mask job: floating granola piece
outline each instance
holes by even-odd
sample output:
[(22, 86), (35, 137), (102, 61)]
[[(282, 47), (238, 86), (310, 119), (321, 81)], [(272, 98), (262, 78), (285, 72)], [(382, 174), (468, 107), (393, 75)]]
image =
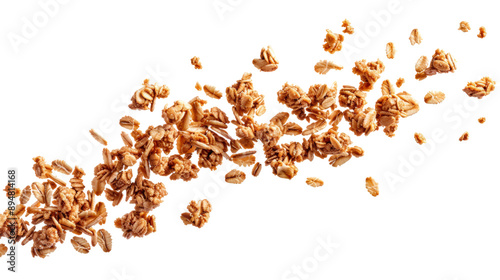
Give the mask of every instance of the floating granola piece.
[(460, 136), (459, 141), (465, 141), (469, 140), (469, 133), (467, 132), (465, 132)]
[(479, 38), (485, 38), (487, 34), (486, 30), (484, 26), (481, 26), (479, 29), (479, 34), (476, 36)]
[(210, 213), (212, 209), (210, 202), (206, 199), (197, 201), (191, 201), (187, 208), (189, 212), (181, 213), (181, 219), (185, 225), (191, 224), (192, 225), (199, 228), (203, 227), (208, 221), (210, 217)]
[(249, 166), (254, 164), (256, 159), (254, 155), (257, 152), (255, 151), (246, 151), (248, 152), (244, 152), (231, 155), (231, 160), (236, 164), (240, 166)]
[(123, 128), (131, 130), (135, 130), (139, 128), (140, 124), (140, 122), (129, 116), (125, 116), (120, 119), (119, 123)]
[(421, 56), (417, 61), (415, 65), (415, 71), (419, 73), (424, 71), (428, 67), (429, 63), (428, 58), (425, 56)]
[(396, 51), (393, 43), (392, 42), (388, 42), (390, 43), (387, 43), (386, 48), (386, 55), (388, 59), (393, 59), (395, 55)]
[(220, 91), (216, 90), (214, 86), (209, 85), (205, 85), (204, 84), (203, 89), (207, 96), (212, 97), (210, 98), (220, 99), (222, 97), (222, 93)]
[(132, 237), (143, 237), (151, 233), (156, 232), (156, 220), (154, 215), (148, 216), (146, 212), (141, 212), (133, 211), (126, 214), (120, 218), (117, 218), (114, 223), (116, 228), (120, 228), (123, 232), (123, 236), (128, 239)]
[(469, 82), (465, 88), (463, 90), (468, 96), (472, 97), (476, 97), (479, 99), (484, 98), (482, 97), (489, 95), (495, 88), (495, 84), (497, 83), (490, 78), (488, 77), (484, 77), (480, 80), (475, 82)]
[(361, 80), (359, 90), (364, 91), (368, 91), (372, 89), (375, 82), (379, 79), (381, 74), (385, 69), (384, 63), (378, 59), (377, 61), (369, 62), (367, 63), (365, 59), (355, 62), (355, 67), (351, 68), (353, 73), (360, 76)]
[(196, 90), (201, 91), (202, 89), (202, 87), (199, 82), (196, 82), (195, 87)]
[(37, 257), (45, 258), (49, 254), (56, 250), (56, 242), (63, 242), (62, 236), (56, 227), (47, 225), (45, 225), (41, 230), (33, 232), (33, 245), (31, 251), (33, 257), (39, 256)]
[(75, 250), (80, 253), (84, 254), (88, 254), (91, 248), (90, 244), (85, 239), (81, 237), (76, 236), (71, 239), (71, 242)]
[(413, 29), (411, 32), (409, 39), (411, 43), (411, 45), (418, 44), (420, 44), (422, 42), (422, 38), (418, 29)]
[(341, 32), (345, 33), (352, 34), (354, 33), (354, 28), (352, 27), (350, 22), (346, 19), (342, 21), (342, 27), (345, 29)]
[(378, 183), (371, 177), (367, 177), (366, 180), (366, 188), (371, 195), (375, 197), (379, 195), (379, 190)]
[(341, 34), (334, 33), (330, 30), (328, 29), (326, 30), (327, 34), (324, 40), (325, 44), (323, 46), (324, 50), (332, 54), (342, 49), (342, 43), (345, 37)]
[(191, 63), (195, 68), (196, 69), (202, 69), (202, 65), (200, 61), (199, 57), (195, 56), (192, 58), (191, 59)]
[(432, 57), (431, 61), (429, 66), (423, 70), (422, 69), (425, 62), (426, 65), (426, 58), (422, 57), (417, 62), (415, 69), (418, 73), (414, 76), (418, 80), (422, 80), (429, 76), (434, 75), (438, 73), (443, 73), (454, 72), (457, 68), (455, 63), (455, 59), (452, 57), (450, 53), (445, 53), (442, 49), (437, 49)]
[(486, 119), (485, 117), (480, 117), (478, 120), (478, 122), (482, 124), (485, 123)]
[(339, 92), (339, 105), (342, 107), (347, 107), (353, 110), (358, 109), (362, 109), (363, 107), (367, 102), (365, 98), (366, 98), (366, 92), (359, 90), (352, 86), (346, 85), (344, 85), (342, 89)]
[(463, 32), (469, 32), (467, 31), (471, 30), (471, 28), (468, 22), (464, 21), (461, 21), (458, 29), (459, 30)]
[(445, 100), (445, 95), (443, 92), (439, 91), (431, 91), (427, 93), (424, 98), (424, 102), (428, 104), (438, 104)]
[(104, 229), (100, 229), (97, 233), (97, 242), (104, 252), (107, 253), (111, 251), (112, 249), (112, 240), (111, 236), (108, 231), (107, 231)]
[(20, 197), (20, 204), (25, 204), (30, 200), (31, 196), (31, 188), (28, 184), (22, 191)]
[(426, 138), (422, 135), (424, 134), (419, 133), (415, 133), (414, 136), (416, 142), (420, 145), (421, 145), (425, 143), (426, 143)]
[(164, 85), (160, 86), (155, 83), (154, 85), (149, 84), (149, 80), (145, 79), (143, 83), (143, 87), (137, 90), (134, 94), (131, 99), (132, 103), (128, 107), (133, 110), (149, 110), (153, 112), (157, 98), (166, 98), (169, 96), (170, 92), (169, 88)]
[(306, 184), (308, 184), (310, 186), (315, 187), (319, 187), (324, 185), (324, 182), (318, 178), (314, 177), (308, 177), (306, 180)]
[(320, 60), (322, 61), (317, 62), (314, 67), (315, 72), (316, 72), (323, 75), (327, 73), (331, 70), (333, 69), (336, 70), (340, 70), (344, 67), (337, 65), (331, 61), (324, 60)]
[(0, 244), (0, 257), (4, 256), (7, 252), (8, 251), (8, 247), (6, 245), (2, 244)]
[(52, 165), (53, 170), (60, 172), (67, 175), (70, 175), (73, 170), (73, 168), (63, 160), (56, 160), (52, 161)]
[(401, 78), (398, 78), (396, 82), (396, 86), (399, 88), (402, 86), (405, 81), (405, 79), (400, 77)]
[(255, 177), (257, 177), (259, 175), (262, 168), (262, 164), (258, 162), (257, 162), (252, 169), (252, 173), (251, 174)]
[(105, 146), (107, 145), (107, 141), (101, 136), (92, 129), (89, 131), (92, 136), (96, 141)]
[(278, 67), (279, 62), (278, 61), (273, 50), (270, 46), (267, 46), (267, 48), (263, 48), (261, 49), (260, 58), (252, 60), (254, 66), (258, 69), (264, 72), (270, 72), (275, 71)]
[(286, 83), (284, 84), (282, 89), (277, 93), (279, 103), (285, 104), (288, 108), (292, 109), (292, 114), (296, 115), (299, 120), (303, 120), (307, 118), (306, 117), (305, 108), (311, 104), (311, 100), (308, 96), (306, 92), (303, 91), (300, 87)]
[(240, 184), (246, 179), (246, 175), (244, 172), (234, 169), (233, 169), (225, 175), (225, 181), (228, 183), (236, 184)]
[(364, 135), (367, 136), (372, 132), (378, 129), (376, 117), (376, 112), (373, 108), (368, 107), (364, 111), (358, 110), (350, 111), (352, 110), (345, 110), (343, 114), (344, 118), (350, 125), (350, 130), (353, 131), (356, 136)]
[(254, 88), (253, 84), (251, 79), (252, 75), (251, 73), (244, 73), (241, 79), (231, 86), (226, 88), (226, 97), (229, 104), (233, 105), (233, 113), (239, 124), (242, 124), (241, 118), (246, 115), (252, 117), (255, 115), (260, 116), (264, 114), (266, 110), (264, 100), (264, 96), (259, 94)]

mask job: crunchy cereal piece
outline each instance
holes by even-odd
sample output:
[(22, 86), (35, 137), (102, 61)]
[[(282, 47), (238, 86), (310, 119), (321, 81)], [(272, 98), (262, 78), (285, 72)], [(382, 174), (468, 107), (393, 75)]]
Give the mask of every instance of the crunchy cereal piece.
[(185, 102), (178, 100), (170, 108), (167, 104), (162, 111), (162, 116), (166, 123), (172, 125), (176, 125), (179, 130), (183, 131), (188, 129), (189, 125), (191, 121), (191, 109), (192, 109), (191, 105)]
[(414, 136), (416, 142), (420, 145), (421, 145), (425, 143), (426, 143), (426, 138), (422, 135), (424, 134), (419, 133), (415, 133)]
[(258, 162), (257, 162), (252, 169), (252, 173), (251, 174), (255, 177), (257, 177), (259, 175), (262, 168), (262, 164)]
[(107, 145), (107, 141), (100, 135), (97, 133), (92, 129), (88, 131), (90, 132), (90, 133), (95, 140), (101, 144), (105, 146)]
[(415, 65), (415, 69), (418, 73), (422, 72), (426, 69), (427, 69), (429, 62), (427, 57), (425, 56), (421, 56), (417, 61)]
[(371, 195), (375, 197), (379, 195), (379, 190), (378, 183), (371, 177), (367, 177), (366, 180), (366, 188)]
[(378, 59), (377, 61), (369, 62), (367, 63), (365, 59), (355, 62), (355, 67), (351, 68), (353, 73), (360, 76), (361, 80), (359, 90), (364, 91), (368, 91), (372, 89), (375, 82), (379, 79), (381, 74), (385, 69), (384, 63)]
[(33, 258), (37, 256), (39, 257), (44, 258), (49, 254), (56, 250), (56, 242), (62, 242), (61, 236), (58, 231), (54, 226), (45, 225), (42, 229), (33, 233), (33, 245), (31, 250)]
[(2, 244), (0, 244), (0, 257), (4, 256), (7, 252), (8, 251), (8, 247), (6, 245)]
[(309, 112), (308, 116), (315, 120), (323, 119), (328, 116), (322, 114), (321, 110), (329, 109), (334, 110), (336, 107), (335, 103), (335, 99), (337, 94), (337, 84), (338, 83), (334, 82), (333, 86), (329, 87), (325, 84), (318, 84), (310, 86), (309, 90), (307, 94), (311, 101), (309, 108), (305, 109)]
[(314, 67), (315, 72), (316, 72), (323, 75), (327, 73), (331, 70), (333, 69), (336, 70), (340, 70), (344, 67), (337, 65), (331, 61), (324, 60), (320, 60), (322, 61), (317, 62)]
[(91, 248), (90, 244), (85, 239), (81, 237), (76, 236), (71, 239), (71, 242), (76, 251), (83, 254), (88, 254)]
[(129, 116), (125, 116), (121, 118), (119, 122), (119, 125), (126, 129), (131, 130), (135, 130), (139, 128), (140, 124), (140, 122)]
[(405, 79), (400, 77), (401, 78), (398, 78), (396, 82), (396, 86), (399, 88), (402, 86), (405, 81)]
[(480, 80), (475, 82), (469, 82), (465, 88), (463, 90), (468, 96), (473, 97), (480, 99), (490, 94), (495, 88), (495, 84), (497, 83), (490, 78), (488, 77), (484, 77)]
[(479, 123), (481, 124), (485, 123), (486, 119), (485, 117), (480, 117), (478, 120)]
[(484, 26), (481, 26), (479, 29), (479, 34), (476, 36), (479, 38), (485, 38), (487, 34), (486, 30)]
[(411, 32), (409, 39), (411, 43), (411, 45), (418, 44), (420, 44), (422, 42), (422, 38), (418, 29), (413, 29)]
[(459, 30), (463, 32), (469, 32), (467, 31), (471, 30), (471, 28), (468, 22), (464, 21), (461, 21), (458, 29)]
[(324, 185), (324, 182), (318, 178), (314, 177), (308, 177), (306, 180), (306, 184), (308, 184), (310, 186), (315, 187), (319, 187)]
[(156, 232), (156, 220), (154, 215), (148, 216), (146, 212), (141, 212), (133, 211), (126, 214), (120, 218), (117, 218), (114, 223), (116, 228), (120, 228), (123, 232), (123, 236), (128, 239), (132, 237), (143, 237), (151, 233)]
[(209, 85), (205, 85), (204, 84), (203, 89), (207, 96), (212, 97), (210, 98), (220, 99), (222, 97), (222, 93), (215, 88), (214, 86)]
[(352, 27), (350, 22), (346, 19), (342, 21), (342, 27), (345, 29), (341, 32), (345, 33), (352, 34), (354, 33), (354, 28)]
[(20, 204), (25, 204), (30, 200), (31, 196), (31, 188), (28, 184), (22, 191), (19, 198)]
[(225, 181), (228, 183), (236, 184), (240, 184), (246, 179), (246, 175), (244, 172), (234, 169), (233, 169), (225, 175)]
[(424, 102), (428, 104), (438, 104), (445, 100), (445, 95), (443, 92), (439, 91), (430, 91), (425, 95), (424, 100)]
[(203, 227), (208, 221), (210, 217), (210, 213), (212, 209), (210, 202), (206, 199), (197, 201), (191, 201), (187, 208), (189, 212), (181, 213), (181, 219), (185, 225), (191, 224), (192, 225), (199, 228)]
[(104, 252), (107, 253), (111, 251), (112, 249), (112, 238), (108, 231), (107, 231), (104, 229), (100, 229), (97, 233), (97, 242)]
[(49, 177), (52, 172), (52, 166), (46, 163), (44, 158), (40, 156), (38, 156), (32, 159), (36, 162), (35, 163), (33, 166), (33, 169), (35, 172), (36, 177), (43, 179), (49, 178)]
[(260, 58), (252, 60), (254, 66), (258, 69), (264, 72), (270, 72), (275, 71), (278, 67), (279, 62), (278, 61), (273, 50), (270, 46), (267, 46), (267, 48), (263, 48), (261, 49)]
[(133, 110), (137, 109), (138, 110), (149, 110), (153, 113), (155, 107), (156, 99), (161, 98), (166, 98), (169, 96), (170, 92), (169, 88), (164, 85), (160, 86), (155, 83), (154, 85), (149, 84), (149, 80), (147, 78), (143, 83), (143, 87), (136, 91), (135, 92), (131, 99), (132, 103), (128, 107)]
[(344, 118), (350, 125), (350, 130), (357, 136), (363, 135), (368, 136), (372, 132), (378, 129), (376, 118), (376, 112), (373, 108), (367, 107), (364, 111), (358, 110), (350, 111), (352, 110), (345, 110), (343, 114)]
[(465, 132), (460, 136), (459, 141), (465, 141), (469, 140), (469, 133), (467, 132)]
[(342, 107), (347, 107), (353, 110), (358, 109), (362, 109), (363, 107), (367, 102), (365, 98), (366, 98), (366, 92), (359, 90), (352, 86), (346, 85), (344, 85), (342, 89), (339, 92), (339, 105)]
[(192, 58), (191, 59), (191, 63), (195, 68), (196, 69), (202, 69), (202, 65), (200, 61), (199, 57), (195, 56)]
[(56, 160), (52, 161), (52, 165), (53, 170), (60, 172), (67, 175), (70, 175), (73, 170), (73, 168), (63, 160)]
[(202, 87), (199, 82), (196, 82), (195, 87), (196, 90), (201, 91), (202, 89)]
[(443, 73), (454, 72), (457, 68), (455, 63), (455, 59), (452, 57), (450, 53), (446, 53), (440, 49), (436, 49), (436, 50), (430, 62), (430, 64), (427, 68), (423, 69), (427, 63), (427, 57), (421, 57), (417, 62), (415, 69), (417, 73), (415, 77), (416, 79), (421, 80), (425, 79), (426, 77), (434, 75), (438, 73)]
[(332, 54), (342, 49), (342, 43), (345, 37), (341, 34), (334, 33), (330, 30), (328, 29), (326, 30), (327, 34), (324, 40), (325, 44), (323, 46), (324, 50)]
[(388, 42), (390, 43), (387, 43), (386, 48), (386, 55), (388, 59), (393, 59), (395, 55), (396, 51), (396, 50), (393, 43), (392, 42)]

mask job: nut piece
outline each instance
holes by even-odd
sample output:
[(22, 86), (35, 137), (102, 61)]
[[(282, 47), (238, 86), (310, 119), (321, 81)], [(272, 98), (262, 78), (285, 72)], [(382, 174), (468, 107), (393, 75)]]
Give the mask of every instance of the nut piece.
[(110, 252), (112, 249), (112, 240), (111, 236), (108, 231), (107, 231), (104, 229), (100, 229), (97, 233), (97, 242), (105, 253)]
[(244, 172), (234, 169), (233, 169), (225, 175), (225, 181), (228, 183), (236, 184), (240, 184), (246, 179), (246, 175)]
[(479, 38), (485, 38), (487, 34), (486, 30), (484, 26), (481, 26), (479, 29), (479, 34), (476, 36)]
[(469, 140), (469, 133), (467, 132), (465, 132), (460, 136), (459, 141), (465, 141)]
[(220, 99), (222, 97), (222, 93), (220, 91), (216, 90), (214, 86), (209, 85), (205, 85), (204, 84), (203, 89), (207, 96), (212, 97), (210, 98)]
[(331, 70), (333, 69), (335, 70), (339, 70), (343, 69), (343, 67), (335, 64), (332, 61), (322, 60), (318, 62), (317, 62), (314, 67), (315, 72), (316, 72), (323, 75), (327, 73)]
[(379, 190), (378, 183), (371, 177), (367, 177), (366, 180), (366, 188), (371, 195), (375, 197), (379, 195)]
[(344, 27), (343, 33), (353, 34), (354, 32), (354, 28), (352, 27), (350, 22), (346, 19), (342, 21), (342, 27)]
[(437, 91), (429, 91), (424, 97), (424, 102), (428, 104), (438, 104), (445, 100), (445, 95), (443, 92)]
[(252, 60), (254, 66), (258, 69), (264, 72), (270, 72), (275, 71), (278, 67), (279, 62), (278, 61), (273, 50), (270, 46), (267, 46), (267, 48), (263, 48), (261, 49), (260, 58)]
[(489, 95), (491, 91), (495, 90), (495, 81), (488, 77), (484, 77), (480, 80), (475, 82), (469, 82), (467, 85), (463, 90), (468, 96), (472, 97), (476, 97), (479, 99), (483, 98), (485, 96)]
[(396, 52), (394, 45), (392, 42), (388, 42), (390, 43), (387, 43), (386, 48), (386, 55), (388, 59), (393, 59)]
[(361, 80), (359, 90), (364, 91), (368, 91), (372, 89), (375, 82), (379, 79), (381, 74), (385, 69), (384, 64), (379, 60), (366, 63), (365, 59), (355, 62), (355, 67), (351, 68), (353, 73), (360, 76)]
[(401, 78), (398, 78), (396, 82), (396, 86), (399, 88), (402, 86), (405, 81), (405, 79), (400, 77)]
[(70, 175), (73, 170), (73, 168), (63, 160), (56, 160), (52, 161), (52, 165), (53, 170), (66, 174), (66, 175)]
[(414, 136), (416, 142), (420, 145), (424, 144), (425, 142), (426, 144), (426, 140), (424, 136), (422, 135), (424, 134), (419, 133), (415, 133)]
[(210, 202), (206, 199), (197, 201), (191, 201), (187, 208), (189, 212), (182, 213), (180, 217), (184, 224), (186, 225), (190, 224), (196, 227), (200, 228), (204, 226), (208, 221), (210, 217), (210, 213), (212, 209)]
[(101, 136), (98, 134), (92, 129), (89, 131), (92, 136), (95, 140), (101, 144), (106, 146), (107, 145), (107, 141)]
[(468, 22), (464, 21), (461, 21), (458, 29), (459, 30), (463, 32), (469, 32), (467, 31), (471, 30), (471, 28)]
[(418, 44), (420, 44), (422, 42), (422, 38), (418, 29), (413, 29), (411, 32), (409, 39), (411, 43), (411, 45)]
[(262, 168), (262, 164), (258, 162), (257, 162), (252, 169), (252, 173), (251, 174), (255, 177), (257, 177), (260, 173)]
[(91, 248), (90, 244), (85, 239), (81, 237), (76, 236), (71, 239), (71, 242), (75, 250), (80, 253), (84, 254), (88, 254)]
[(199, 57), (194, 56), (191, 60), (191, 63), (194, 67), (195, 65), (195, 69), (202, 69), (202, 67)]
[(138, 129), (140, 125), (139, 121), (138, 121), (133, 118), (129, 116), (125, 116), (121, 118), (119, 122), (119, 125), (126, 129), (133, 130), (134, 130)]
[(486, 119), (485, 117), (482, 117), (478, 119), (478, 122), (482, 124), (485, 123)]
[(324, 182), (318, 178), (314, 177), (308, 177), (306, 180), (306, 184), (308, 184), (310, 186), (315, 187), (319, 187), (324, 185)]
[(345, 37), (341, 34), (334, 33), (330, 30), (328, 29), (326, 30), (327, 34), (324, 40), (325, 44), (323, 46), (324, 50), (332, 54), (342, 49), (342, 43)]

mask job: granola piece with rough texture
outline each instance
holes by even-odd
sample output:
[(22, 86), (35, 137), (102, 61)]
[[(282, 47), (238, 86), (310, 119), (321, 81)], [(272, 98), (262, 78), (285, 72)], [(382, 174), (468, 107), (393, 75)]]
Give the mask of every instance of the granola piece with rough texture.
[(306, 119), (306, 115), (305, 108), (310, 106), (311, 100), (307, 93), (297, 86), (286, 83), (284, 84), (282, 89), (277, 93), (279, 102), (286, 105), (288, 108), (292, 109), (292, 114), (296, 115), (299, 120), (302, 120)]
[(40, 156), (38, 156), (32, 159), (36, 162), (33, 166), (33, 169), (37, 178), (43, 179), (50, 178), (50, 176), (52, 172), (52, 166), (46, 163), (44, 158)]
[(415, 133), (414, 136), (415, 141), (420, 145), (424, 144), (425, 142), (426, 144), (426, 138), (422, 135), (424, 134), (419, 133)]
[(158, 207), (163, 201), (162, 199), (168, 194), (166, 190), (165, 185), (161, 182), (156, 184), (148, 180), (141, 179), (132, 184), (131, 188), (127, 189), (127, 196), (132, 197), (130, 203), (135, 205), (135, 211), (140, 212), (148, 212)]
[(485, 123), (486, 119), (485, 117), (480, 117), (478, 120), (479, 123), (481, 124)]
[(324, 60), (320, 60), (322, 61), (317, 62), (314, 67), (315, 72), (316, 72), (323, 75), (328, 73), (331, 70), (340, 70), (344, 67), (337, 65), (331, 61)]
[(92, 129), (90, 130), (89, 131), (91, 135), (96, 141), (105, 146), (107, 145), (107, 141), (100, 135)]
[(270, 46), (267, 46), (267, 48), (263, 48), (261, 49), (260, 58), (252, 60), (254, 66), (261, 71), (266, 72), (270, 72), (275, 71), (278, 67), (279, 62), (278, 61), (273, 50)]
[(477, 37), (483, 39), (481, 38), (485, 38), (487, 34), (486, 29), (484, 26), (481, 26), (479, 29), (479, 35), (478, 33)]
[(189, 212), (182, 213), (180, 217), (184, 224), (187, 225), (191, 224), (192, 225), (199, 228), (203, 227), (208, 221), (210, 217), (210, 213), (212, 209), (210, 202), (206, 199), (197, 201), (191, 201), (187, 208)]
[(168, 168), (166, 172), (166, 176), (170, 175), (170, 180), (176, 180), (181, 179), (185, 181), (190, 181), (190, 180), (198, 177), (198, 173), (200, 169), (199, 169), (197, 165), (193, 164), (190, 159), (190, 156), (186, 155), (183, 157), (180, 155), (173, 155), (168, 158)]
[(346, 85), (344, 85), (342, 89), (339, 92), (339, 105), (342, 107), (346, 107), (351, 109), (354, 110), (359, 109), (357, 110), (362, 110), (362, 109), (367, 102), (366, 99), (366, 92), (359, 90), (352, 86)]
[(117, 218), (114, 223), (116, 228), (120, 228), (123, 232), (123, 236), (128, 239), (132, 237), (143, 237), (151, 233), (156, 232), (156, 219), (154, 215), (148, 216), (146, 212), (131, 211), (131, 212), (124, 215), (120, 218)]
[(378, 129), (376, 117), (376, 112), (373, 108), (367, 107), (364, 111), (358, 110), (353, 111), (349, 110), (344, 111), (343, 115), (345, 119), (350, 125), (350, 130), (357, 136), (363, 135), (368, 136), (372, 132)]
[(226, 88), (226, 97), (229, 104), (233, 105), (233, 113), (237, 121), (241, 119), (245, 115), (252, 117), (255, 115), (260, 116), (264, 114), (266, 110), (264, 100), (264, 96), (259, 94), (254, 88), (253, 83), (251, 79), (252, 75), (251, 73), (244, 73), (241, 79), (231, 86)]
[(436, 49), (436, 50), (430, 62), (430, 64), (427, 68), (423, 69), (427, 62), (427, 57), (421, 57), (417, 63), (414, 69), (418, 72), (414, 77), (419, 80), (422, 80), (429, 76), (432, 76), (438, 73), (444, 73), (453, 72), (457, 69), (456, 65), (455, 60), (450, 53), (446, 53), (440, 49)]
[(352, 68), (352, 72), (357, 75), (360, 76), (361, 80), (359, 90), (364, 91), (368, 91), (372, 89), (375, 82), (379, 79), (381, 74), (385, 69), (384, 64), (379, 60), (366, 63), (365, 59), (355, 62), (355, 66)]
[(415, 69), (417, 73), (423, 72), (428, 67), (429, 63), (428, 58), (425, 56), (421, 56), (417, 61), (415, 65)]
[(250, 166), (254, 164), (256, 160), (255, 155), (256, 151), (249, 151), (245, 152), (234, 154), (231, 155), (231, 160), (237, 165), (245, 167)]
[(463, 32), (467, 32), (471, 30), (471, 28), (468, 22), (464, 21), (461, 21), (459, 25), (458, 31), (459, 30)]
[(342, 27), (344, 28), (343, 33), (354, 34), (354, 28), (352, 27), (350, 22), (346, 19), (342, 21)]
[(327, 34), (324, 40), (325, 44), (323, 46), (324, 50), (332, 54), (342, 49), (342, 43), (345, 37), (341, 34), (334, 33), (330, 30), (328, 29), (326, 30)]
[(314, 177), (308, 177), (306, 180), (306, 184), (313, 187), (319, 187), (324, 185), (324, 182), (318, 178)]
[(429, 91), (424, 97), (424, 102), (428, 104), (438, 104), (444, 101), (445, 97), (446, 97), (444, 93), (440, 91)]
[(57, 229), (53, 226), (45, 225), (42, 229), (33, 233), (33, 245), (31, 249), (32, 256), (35, 257), (45, 258), (49, 254), (56, 250), (56, 242), (62, 242), (59, 234)]
[(367, 190), (371, 195), (375, 197), (379, 195), (379, 187), (377, 182), (371, 177), (367, 177), (365, 181), (366, 181), (366, 188)]
[(223, 94), (213, 86), (209, 85), (205, 85), (204, 84), (203, 89), (207, 96), (208, 96), (215, 99), (219, 99), (221, 98)]
[(155, 83), (154, 85), (150, 84), (148, 79), (145, 79), (143, 83), (143, 87), (137, 90), (134, 94), (131, 99), (132, 103), (128, 107), (133, 110), (149, 110), (153, 112), (157, 98), (166, 98), (169, 96), (170, 92), (169, 88), (164, 85), (160, 86)]
[(467, 132), (465, 132), (460, 136), (459, 141), (465, 141), (469, 140), (469, 133)]
[(394, 46), (393, 42), (390, 42), (386, 44), (386, 55), (388, 59), (394, 59), (395, 54), (396, 52), (396, 50)]
[(162, 111), (162, 116), (166, 123), (167, 124), (176, 125), (177, 129), (182, 131), (186, 130), (189, 126), (191, 121), (191, 110), (192, 108), (190, 104), (183, 101), (177, 100), (179, 101), (175, 101), (174, 105), (168, 107), (167, 103)]
[(495, 88), (495, 84), (497, 83), (490, 78), (488, 77), (484, 77), (480, 80), (475, 82), (469, 82), (465, 88), (463, 90), (468, 96), (473, 97), (480, 99), (490, 94)]
[(402, 86), (405, 81), (405, 79), (400, 77), (401, 78), (398, 78), (396, 82), (396, 86), (399, 88)]
[(196, 82), (195, 87), (195, 88), (197, 91), (201, 91), (202, 89), (202, 87), (200, 83), (198, 82)]
[(240, 184), (246, 179), (246, 175), (244, 172), (234, 169), (233, 169), (225, 175), (225, 180), (227, 183), (236, 184)]
[(422, 38), (418, 29), (413, 29), (411, 32), (409, 39), (411, 43), (411, 45), (420, 44), (422, 42)]
[(322, 110), (328, 109), (335, 110), (336, 106), (335, 101), (337, 93), (337, 84), (338, 83), (334, 82), (333, 86), (329, 87), (325, 84), (318, 84), (310, 86), (309, 90), (307, 94), (311, 101), (310, 106), (308, 109), (309, 115), (312, 119), (317, 120), (322, 118), (320, 117), (318, 118), (313, 116), (314, 109), (317, 105), (317, 109)]
[(25, 204), (30, 200), (31, 196), (31, 189), (29, 185), (22, 190), (19, 200), (20, 204)]
[(191, 59), (191, 63), (195, 68), (196, 69), (202, 69), (202, 65), (200, 61), (199, 57), (195, 56), (192, 58)]

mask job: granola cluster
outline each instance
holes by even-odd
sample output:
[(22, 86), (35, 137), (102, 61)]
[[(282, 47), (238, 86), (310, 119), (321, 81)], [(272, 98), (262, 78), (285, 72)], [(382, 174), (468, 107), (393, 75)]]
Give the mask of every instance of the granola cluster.
[(422, 56), (417, 63), (416, 68), (417, 73), (414, 77), (418, 80), (422, 80), (428, 77), (428, 76), (432, 76), (438, 73), (443, 73), (454, 72), (457, 68), (455, 63), (455, 59), (452, 57), (450, 53), (447, 53), (440, 49), (437, 49), (432, 57), (431, 62), (430, 60), (430, 65), (427, 66), (427, 58)]
[(324, 50), (332, 54), (342, 49), (342, 42), (344, 41), (344, 37), (342, 34), (334, 33), (331, 30), (327, 29), (326, 32), (327, 32), (326, 37), (323, 42), (325, 42), (323, 46)]
[(135, 110), (148, 110), (148, 109), (152, 112), (154, 109), (157, 98), (166, 98), (169, 96), (170, 92), (169, 88), (164, 85), (160, 86), (155, 83), (154, 85), (150, 84), (148, 79), (145, 79), (142, 88), (141, 88), (135, 92), (131, 99), (132, 103), (129, 104), (129, 108)]
[(196, 227), (200, 228), (204, 226), (208, 221), (210, 217), (210, 213), (212, 209), (211, 205), (208, 200), (204, 199), (197, 202), (195, 201), (191, 201), (187, 208), (189, 212), (182, 213), (181, 218), (185, 225), (189, 225), (190, 224)]
[(495, 88), (495, 81), (488, 77), (484, 77), (480, 80), (475, 82), (469, 82), (465, 88), (463, 90), (468, 96), (473, 97), (480, 99), (490, 94), (490, 92), (494, 90)]
[(352, 72), (357, 75), (360, 76), (361, 80), (359, 90), (368, 91), (372, 89), (376, 81), (380, 78), (382, 73), (385, 69), (384, 64), (379, 59), (376, 61), (368, 62), (367, 63), (365, 59), (355, 62), (355, 66), (352, 68)]
[(275, 71), (278, 67), (279, 62), (278, 61), (273, 50), (270, 46), (267, 46), (267, 48), (262, 48), (260, 55), (260, 58), (255, 59), (252, 61), (254, 66), (258, 69), (264, 72), (270, 72)]

